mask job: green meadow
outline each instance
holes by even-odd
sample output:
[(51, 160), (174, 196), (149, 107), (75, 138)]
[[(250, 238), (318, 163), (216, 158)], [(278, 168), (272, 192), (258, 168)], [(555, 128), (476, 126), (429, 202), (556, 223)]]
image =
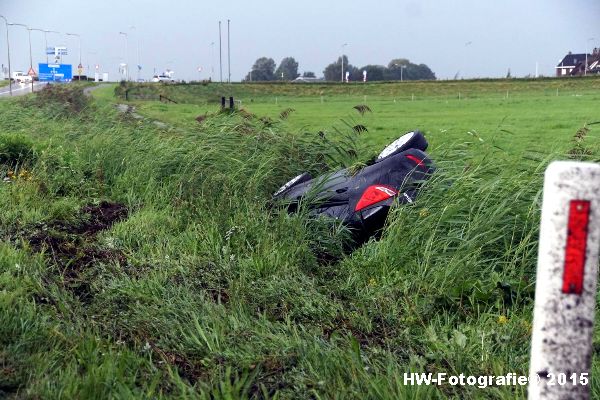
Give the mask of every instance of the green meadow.
[[(512, 153), (527, 150), (553, 151), (566, 148), (574, 133), (584, 124), (600, 119), (596, 106), (600, 100), (600, 80), (592, 78), (585, 80), (562, 80), (554, 79), (532, 80), (501, 80), (382, 83), (324, 84), (277, 84), (187, 85), (148, 85), (132, 89), (132, 101), (144, 115), (180, 126), (195, 125), (195, 117), (218, 110), (221, 96), (234, 96), (236, 106), (255, 114), (277, 120), (283, 110), (292, 109), (285, 121), (286, 129), (302, 132), (309, 134), (359, 124), (365, 125), (369, 131), (360, 140), (376, 148), (384, 146), (404, 132), (415, 129), (424, 131), (433, 147), (468, 139), (469, 132)], [(144, 95), (155, 98), (160, 94), (179, 103), (134, 100)], [(372, 110), (361, 117), (352, 107), (364, 103)]]
[[(405, 372), (487, 375), (528, 374), (528, 368), (543, 171), (550, 161), (560, 159), (600, 161), (600, 79), (565, 79), (332, 84), (202, 84), (102, 86), (86, 98), (80, 85), (58, 86), (24, 98), (0, 100), (0, 340), (0, 397), (11, 399), (103, 399), (107, 398), (174, 399), (525, 399), (526, 386), (405, 386)], [(418, 128), (426, 134), (437, 170), (414, 204), (395, 208), (379, 241), (370, 241), (352, 253), (345, 251), (343, 226), (301, 212), (291, 216), (271, 203), (271, 194), (290, 178), (305, 170), (317, 175), (340, 167), (359, 167), (400, 134)], [(220, 111), (220, 96), (235, 97), (236, 111)], [(594, 352), (592, 377), (600, 373), (600, 358)], [(593, 397), (600, 396), (600, 382), (592, 378)], [(352, 107), (362, 104), (372, 110), (362, 115)], [(596, 329), (594, 349), (600, 344), (600, 330)], [(368, 132), (355, 132), (359, 124)]]

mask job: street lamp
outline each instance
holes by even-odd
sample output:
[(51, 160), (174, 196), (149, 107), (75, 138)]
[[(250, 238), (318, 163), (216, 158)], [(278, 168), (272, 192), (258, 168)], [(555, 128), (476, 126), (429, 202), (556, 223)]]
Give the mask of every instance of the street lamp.
[(587, 76), (588, 62), (588, 43), (595, 40), (595, 38), (588, 38), (586, 44), (586, 56), (585, 63), (584, 76)]
[[(25, 27), (28, 31), (29, 44), (30, 62), (30, 68), (28, 72), (29, 75), (29, 72), (33, 71), (32, 63), (32, 59), (31, 40), (31, 30), (28, 26), (24, 24), (14, 23), (10, 23), (7, 25), (16, 26), (20, 26)], [(33, 93), (33, 76), (31, 76), (31, 90)]]
[(119, 34), (124, 36), (125, 37), (126, 49), (125, 59), (126, 67), (125, 71), (126, 73), (126, 80), (129, 81), (129, 66), (128, 47), (128, 34), (125, 32), (119, 32)]
[(349, 43), (344, 43), (341, 47), (342, 51), (341, 52), (341, 78), (342, 84), (344, 81), (344, 60), (343, 58), (344, 56), (343, 51), (344, 53), (344, 49), (348, 44)]
[(395, 63), (394, 66), (398, 66), (400, 67), (401, 75), (401, 83), (403, 80), (403, 69), (407, 68), (406, 67), (406, 65), (399, 64)]
[(48, 47), (47, 40), (47, 33), (55, 33), (60, 34), (60, 32), (48, 30), (41, 29), (31, 28), (32, 31), (39, 31), (44, 33), (45, 48), (46, 56), (46, 61), (47, 65), (49, 61), (48, 54), (48, 50), (47, 52)]
[(12, 96), (12, 78), (11, 73), (10, 52), (9, 37), (8, 26), (9, 24), (6, 18), (2, 15), (0, 15), (0, 19), (1, 17), (5, 22), (6, 27), (7, 47), (8, 66), (9, 74), (9, 88), (10, 96)]
[[(86, 52), (87, 56), (87, 71), (86, 73), (89, 78), (90, 74), (90, 68), (89, 66), (90, 60), (96, 61), (93, 63), (95, 66), (99, 64), (97, 64), (97, 52), (93, 51), (88, 51)], [(96, 74), (98, 71), (96, 68), (95, 70)], [(94, 57), (90, 57), (90, 55), (94, 55)]]
[(228, 83), (231, 83), (231, 72), (230, 65), (231, 67), (230, 52), (230, 21), (228, 18), (227, 23), (227, 30), (228, 50)]
[(78, 72), (79, 78), (81, 81), (81, 74), (83, 66), (82, 67), (81, 56), (81, 44), (80, 35), (76, 33), (64, 33), (68, 36), (76, 36), (78, 39), (78, 47), (79, 57)]
[(211, 71), (210, 80), (212, 83), (212, 80), (214, 72), (214, 47), (215, 43), (214, 41), (210, 43), (211, 49)]
[(130, 29), (133, 29), (136, 33), (136, 54), (137, 62), (136, 66), (137, 74), (137, 80), (139, 83), (140, 77), (141, 67), (140, 62), (139, 43), (139, 37), (137, 34), (137, 30), (135, 26), (131, 26)]

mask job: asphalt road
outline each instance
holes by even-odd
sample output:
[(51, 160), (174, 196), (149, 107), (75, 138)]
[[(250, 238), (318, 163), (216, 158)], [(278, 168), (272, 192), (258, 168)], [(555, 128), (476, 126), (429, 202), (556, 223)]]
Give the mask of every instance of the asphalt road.
[[(12, 96), (19, 96), (31, 93), (31, 84), (14, 84), (13, 82), (12, 89)], [(8, 86), (4, 86), (0, 88), (0, 98), (5, 97), (10, 97), (10, 91)], [(46, 83), (44, 82), (34, 82), (34, 91), (40, 90)]]

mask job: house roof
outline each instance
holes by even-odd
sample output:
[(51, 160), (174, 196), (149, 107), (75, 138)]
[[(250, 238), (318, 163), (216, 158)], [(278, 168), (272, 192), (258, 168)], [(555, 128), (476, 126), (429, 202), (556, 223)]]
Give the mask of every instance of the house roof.
[[(581, 54), (567, 54), (561, 61), (557, 66), (557, 68), (566, 67), (573, 67), (580, 63), (585, 61), (586, 57), (586, 56), (585, 52)], [(588, 60), (591, 56), (589, 53), (588, 55)]]

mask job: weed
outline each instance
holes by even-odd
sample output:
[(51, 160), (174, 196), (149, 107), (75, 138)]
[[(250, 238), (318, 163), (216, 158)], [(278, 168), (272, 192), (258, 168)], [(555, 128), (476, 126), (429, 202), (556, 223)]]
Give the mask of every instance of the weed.
[(33, 162), (36, 157), (36, 153), (33, 142), (31, 139), (21, 134), (0, 134), (0, 163), (12, 166)]

